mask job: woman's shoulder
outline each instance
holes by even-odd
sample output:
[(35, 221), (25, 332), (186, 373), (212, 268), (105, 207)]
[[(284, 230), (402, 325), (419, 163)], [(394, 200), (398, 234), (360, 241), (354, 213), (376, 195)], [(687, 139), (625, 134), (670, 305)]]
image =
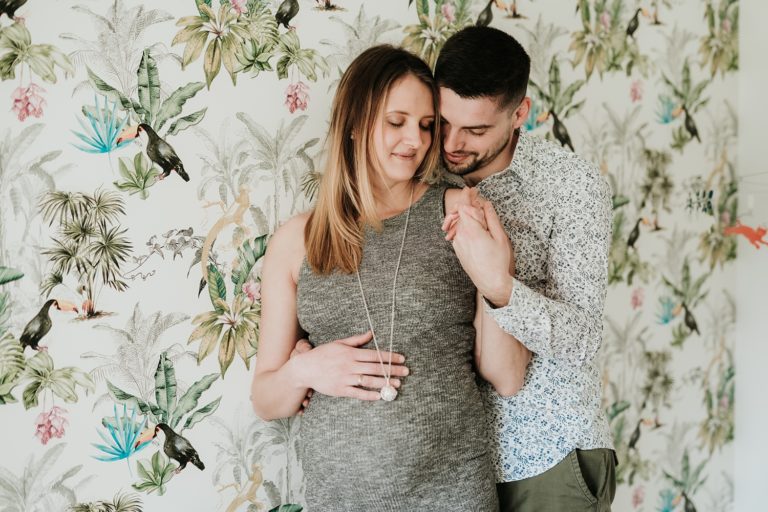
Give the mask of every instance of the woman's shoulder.
[(283, 223), (274, 233), (273, 237), (276, 237), (292, 239), (298, 237), (303, 243), (304, 229), (312, 212), (306, 212), (292, 217)]
[(449, 198), (452, 200), (459, 197), (463, 188), (458, 187), (450, 185), (447, 185), (443, 187), (445, 190), (444, 195), (447, 201)]
[(450, 212), (454, 211), (458, 208), (458, 204), (461, 202), (462, 192), (463, 189), (458, 187), (449, 185), (445, 188), (444, 197), (444, 206), (445, 212)]
[(481, 208), (486, 201), (479, 193), (478, 188), (466, 186), (462, 188), (456, 188), (450, 187), (445, 191), (444, 202), (445, 212), (449, 213), (458, 210), (459, 204), (465, 204)]
[(274, 265), (283, 266), (287, 267), (296, 278), (297, 276), (305, 255), (304, 232), (307, 223), (311, 213), (309, 212), (294, 216), (281, 225), (270, 238), (267, 248), (267, 253)]

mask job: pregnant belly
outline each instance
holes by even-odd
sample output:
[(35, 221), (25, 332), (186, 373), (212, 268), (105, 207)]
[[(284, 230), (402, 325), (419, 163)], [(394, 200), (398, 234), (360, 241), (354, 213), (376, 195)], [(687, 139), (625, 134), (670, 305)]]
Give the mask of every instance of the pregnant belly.
[(335, 481), (342, 485), (351, 481), (358, 492), (375, 492), (383, 480), (398, 488), (399, 492), (419, 492), (418, 487), (426, 485), (431, 481), (443, 483), (453, 475), (456, 467), (477, 465), (479, 474), (488, 462), (486, 424), (478, 391), (473, 382), (459, 385), (453, 381), (439, 386), (422, 387), (420, 393), (409, 393), (406, 386), (394, 402), (363, 402), (358, 400), (314, 395), (302, 419), (301, 432), (304, 470), (308, 488), (314, 485), (333, 486)]

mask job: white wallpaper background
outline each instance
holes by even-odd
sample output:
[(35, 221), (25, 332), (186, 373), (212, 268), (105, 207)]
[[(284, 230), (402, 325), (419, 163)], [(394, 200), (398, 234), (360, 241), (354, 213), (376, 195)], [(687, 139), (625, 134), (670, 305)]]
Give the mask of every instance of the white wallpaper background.
[[(302, 505), (303, 487), (299, 457), (298, 420), (260, 423), (248, 403), (250, 374), (245, 365), (257, 352), (259, 258), (265, 238), (280, 222), (310, 206), (334, 87), (342, 69), (363, 49), (378, 42), (406, 44), (432, 62), (447, 34), (477, 19), (486, 1), (299, 1), (291, 32), (273, 22), (280, 2), (178, 0), (163, 2), (30, 0), (15, 12), (23, 21), (0, 15), (0, 101), (5, 101), (0, 144), (0, 391), (0, 511), (100, 510), (270, 510), (282, 504)], [(542, 122), (535, 115), (552, 109), (566, 128), (576, 151), (598, 164), (614, 184), (615, 224), (603, 349), (604, 393), (620, 460), (616, 511), (731, 510), (733, 498), (733, 301), (728, 291), (737, 236), (748, 234), (750, 204), (737, 208), (737, 188), (751, 183), (735, 178), (738, 1), (524, 0), (494, 3), (491, 25), (515, 35), (531, 53), (534, 112), (526, 128), (543, 137), (553, 137), (553, 118)], [(175, 476), (158, 443), (134, 453), (126, 442), (143, 424), (172, 419), (198, 451), (206, 470), (190, 466)], [(116, 143), (119, 131), (140, 121), (148, 121), (176, 151), (191, 181), (185, 183), (176, 172), (159, 182), (139, 142)], [(51, 329), (41, 340), (48, 352), (20, 351), (24, 329), (48, 297), (77, 305), (79, 312), (50, 309)], [(75, 247), (87, 257), (78, 272)], [(235, 330), (214, 322), (239, 320)], [(209, 284), (199, 293), (203, 269)], [(637, 29), (626, 34), (637, 12)]]

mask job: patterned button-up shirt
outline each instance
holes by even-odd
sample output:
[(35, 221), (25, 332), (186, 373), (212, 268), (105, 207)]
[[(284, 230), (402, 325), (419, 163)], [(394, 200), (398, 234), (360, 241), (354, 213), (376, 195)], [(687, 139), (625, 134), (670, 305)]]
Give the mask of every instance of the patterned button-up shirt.
[(496, 469), (498, 482), (514, 481), (541, 474), (563, 460), (572, 449), (613, 448), (612, 436), (601, 403), (601, 379), (595, 356), (601, 344), (603, 311), (607, 285), (607, 272), (612, 220), (611, 188), (595, 166), (556, 145), (521, 132), (511, 165), (507, 169), (484, 179), (477, 186), (481, 194), (492, 202), (514, 246), (516, 269), (511, 295), (507, 306), (493, 309), (486, 303), (486, 309), (500, 326), (523, 343), (533, 354), (523, 387), (514, 397), (502, 398), (488, 385), (485, 392), (487, 414), (496, 451)]

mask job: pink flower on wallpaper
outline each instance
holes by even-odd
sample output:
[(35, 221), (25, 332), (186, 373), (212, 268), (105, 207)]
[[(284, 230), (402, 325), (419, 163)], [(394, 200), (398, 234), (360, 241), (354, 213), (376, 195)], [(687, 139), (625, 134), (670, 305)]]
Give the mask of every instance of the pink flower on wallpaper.
[(641, 505), (642, 505), (644, 501), (645, 493), (643, 486), (639, 486), (634, 489), (632, 496), (632, 504), (633, 508), (637, 509)]
[(27, 117), (32, 116), (39, 118), (43, 115), (43, 108), (46, 103), (44, 99), (39, 93), (46, 91), (43, 88), (31, 82), (28, 87), (17, 87), (12, 94), (13, 104), (12, 110), (16, 113), (19, 120), (24, 121)]
[(731, 31), (731, 24), (730, 20), (726, 18), (725, 20), (724, 18), (721, 24), (722, 31), (725, 33), (730, 33)]
[(309, 96), (308, 92), (310, 88), (304, 83), (300, 81), (293, 84), (290, 84), (286, 90), (286, 97), (285, 104), (291, 113), (293, 113), (297, 110), (306, 110), (308, 104)]
[(630, 97), (633, 103), (642, 100), (643, 94), (643, 85), (640, 80), (636, 80), (631, 83), (630, 90)]
[(633, 290), (631, 297), (631, 305), (632, 309), (637, 309), (643, 306), (644, 298), (644, 292), (643, 288), (637, 288)]
[(605, 30), (610, 30), (611, 22), (611, 17), (609, 13), (608, 12), (604, 12), (600, 15), (599, 19), (601, 24)]
[(731, 221), (731, 216), (729, 211), (723, 211), (720, 216), (721, 222), (723, 226), (729, 226)]
[(247, 11), (247, 7), (246, 4), (247, 0), (231, 0), (231, 4), (234, 11), (238, 14), (243, 14)]
[(453, 23), (455, 20), (455, 6), (451, 3), (444, 3), (441, 8), (441, 12), (443, 16), (448, 23)]
[(242, 285), (242, 290), (251, 301), (255, 302), (261, 299), (260, 291), (260, 283), (253, 281), (249, 281)]
[(40, 413), (37, 418), (36, 423), (36, 430), (35, 434), (40, 440), (44, 446), (52, 438), (61, 438), (65, 433), (65, 429), (68, 425), (68, 422), (64, 415), (68, 411), (55, 405), (50, 411)]

